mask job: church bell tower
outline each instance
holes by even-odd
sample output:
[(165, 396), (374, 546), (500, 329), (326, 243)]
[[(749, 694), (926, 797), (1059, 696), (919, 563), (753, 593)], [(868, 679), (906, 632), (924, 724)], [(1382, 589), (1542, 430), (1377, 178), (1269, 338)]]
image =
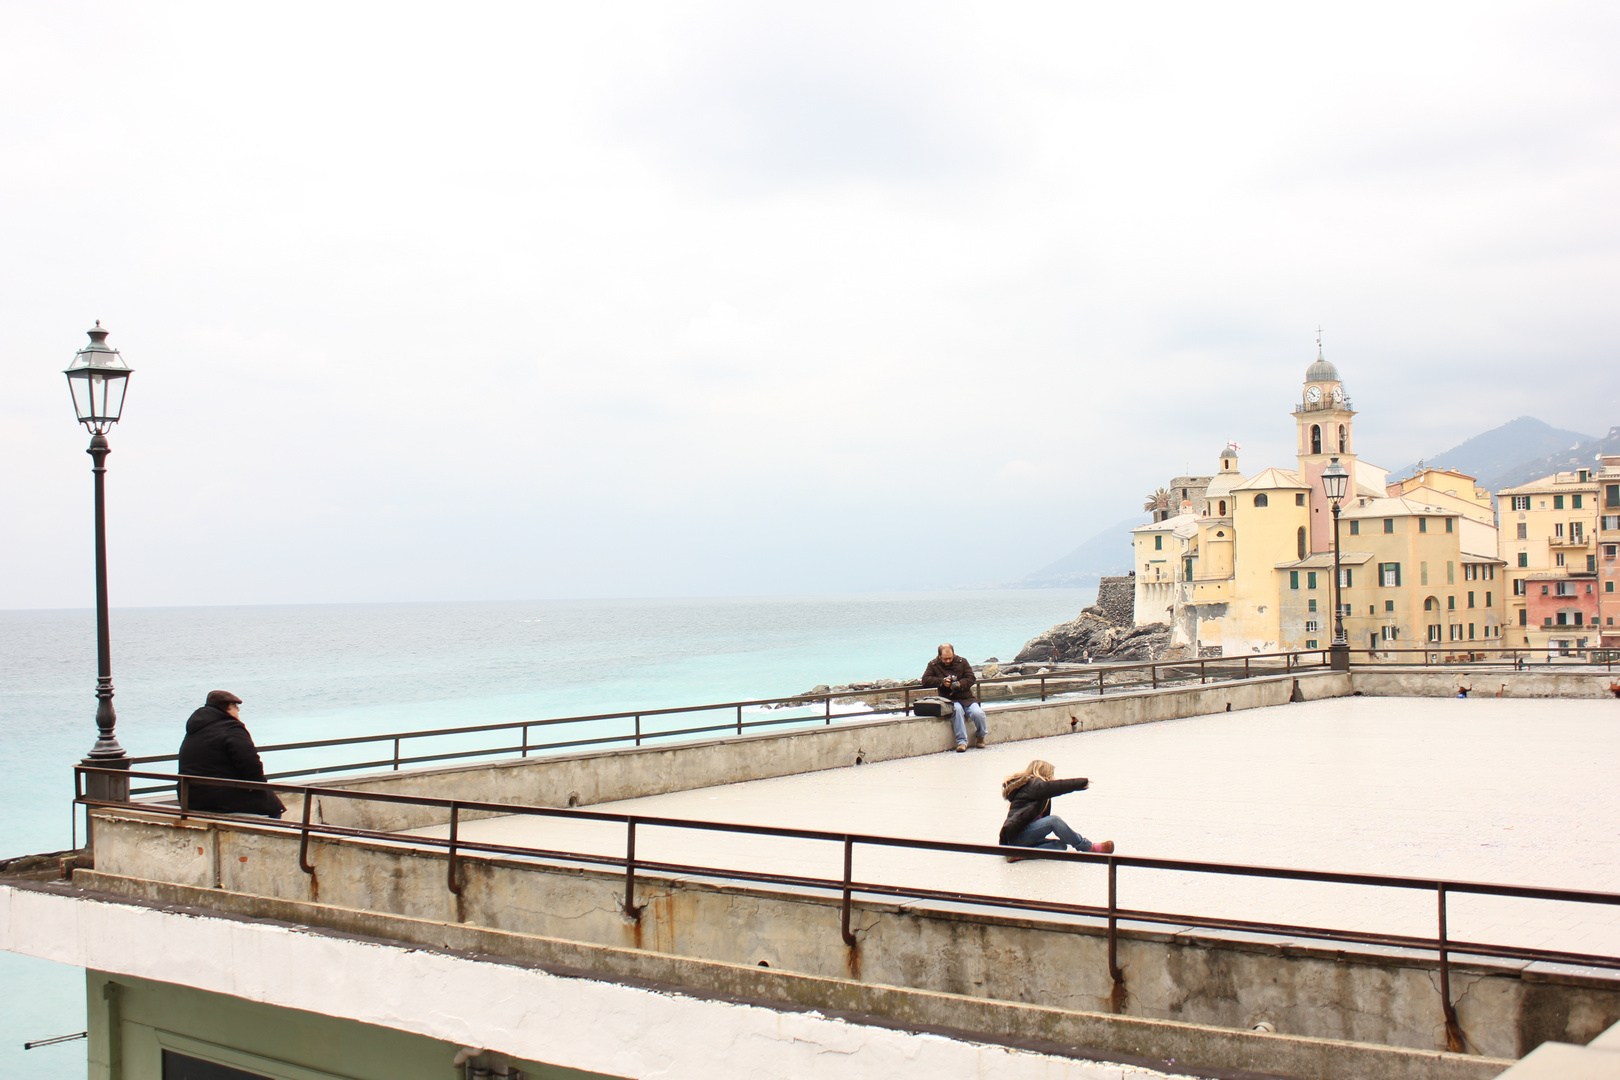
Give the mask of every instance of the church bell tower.
[(1293, 414), (1296, 420), (1298, 471), (1302, 481), (1311, 486), (1311, 550), (1317, 553), (1331, 548), (1331, 524), (1329, 504), (1322, 491), (1321, 473), (1335, 456), (1352, 474), (1351, 498), (1355, 496), (1355, 459), (1353, 432), (1354, 412), (1336, 367), (1324, 358), (1318, 337), (1318, 358), (1306, 371), (1301, 401)]

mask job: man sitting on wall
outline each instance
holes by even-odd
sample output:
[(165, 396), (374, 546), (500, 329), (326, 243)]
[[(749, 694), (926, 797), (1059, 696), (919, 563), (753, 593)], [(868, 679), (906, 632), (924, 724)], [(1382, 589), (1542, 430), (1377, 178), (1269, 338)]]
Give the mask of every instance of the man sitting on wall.
[(957, 752), (965, 752), (969, 747), (965, 729), (964, 714), (972, 719), (976, 729), (972, 746), (983, 747), (987, 731), (987, 719), (982, 707), (974, 700), (973, 689), (976, 680), (970, 664), (964, 659), (956, 655), (950, 643), (939, 645), (936, 656), (927, 666), (920, 682), (924, 687), (938, 688), (941, 695), (951, 701), (953, 708), (953, 732), (955, 736)]
[[(241, 699), (229, 691), (215, 690), (208, 693), (205, 705), (194, 712), (188, 720), (184, 739), (179, 751), (178, 768), (182, 775), (265, 782), (265, 771), (253, 740), (240, 718)], [(244, 813), (280, 818), (286, 809), (272, 791), (193, 782), (188, 785), (188, 809), (224, 813)]]

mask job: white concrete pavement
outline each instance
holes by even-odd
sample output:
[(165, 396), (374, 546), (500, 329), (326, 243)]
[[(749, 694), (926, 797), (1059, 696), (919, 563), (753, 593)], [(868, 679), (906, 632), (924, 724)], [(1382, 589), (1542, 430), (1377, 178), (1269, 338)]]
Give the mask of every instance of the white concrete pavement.
[[(1006, 808), (998, 793), (1001, 779), (1038, 757), (1053, 762), (1059, 776), (1089, 776), (1092, 789), (1059, 798), (1053, 809), (1091, 840), (1114, 839), (1121, 854), (1620, 892), (1620, 702), (1475, 698), (1465, 700), (1361, 697), (1320, 701), (1002, 744), (980, 751), (941, 754), (592, 806), (615, 812), (994, 844)], [(1433, 893), (1124, 869), (1119, 873), (1122, 906), (1425, 936), (1435, 934)], [(864, 880), (1086, 903), (1106, 901), (1102, 868), (976, 856), (858, 848), (855, 875)], [(1620, 955), (1620, 908), (1453, 895), (1449, 905), (1451, 938)], [(637, 858), (834, 877), (841, 873), (841, 848), (834, 845), (642, 827)], [(623, 827), (510, 816), (463, 824), (464, 839), (614, 854), (623, 852)]]

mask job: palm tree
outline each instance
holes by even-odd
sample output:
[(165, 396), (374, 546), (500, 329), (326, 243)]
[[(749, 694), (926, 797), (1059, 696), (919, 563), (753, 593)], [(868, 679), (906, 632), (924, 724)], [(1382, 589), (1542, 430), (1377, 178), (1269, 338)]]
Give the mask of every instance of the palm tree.
[(1161, 487), (1146, 498), (1142, 510), (1150, 512), (1168, 509), (1171, 503), (1171, 496), (1167, 489)]

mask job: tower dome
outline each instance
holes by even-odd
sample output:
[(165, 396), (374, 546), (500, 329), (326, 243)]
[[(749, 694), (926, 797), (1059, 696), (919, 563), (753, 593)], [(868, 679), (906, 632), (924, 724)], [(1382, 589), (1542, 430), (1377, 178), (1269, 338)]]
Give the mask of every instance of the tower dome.
[(1308, 368), (1305, 377), (1305, 383), (1336, 381), (1342, 381), (1336, 367), (1331, 363), (1325, 360), (1319, 351), (1318, 359)]

